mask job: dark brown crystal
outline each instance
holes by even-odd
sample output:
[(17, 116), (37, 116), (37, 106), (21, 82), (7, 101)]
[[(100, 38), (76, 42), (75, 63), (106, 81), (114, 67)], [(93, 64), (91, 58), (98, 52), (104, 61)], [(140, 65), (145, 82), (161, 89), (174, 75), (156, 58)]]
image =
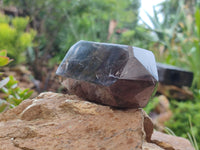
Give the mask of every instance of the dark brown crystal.
[(158, 73), (159, 78), (159, 82), (166, 85), (174, 85), (179, 87), (186, 86), (190, 87), (192, 85), (193, 77), (193, 72), (188, 71), (186, 70), (182, 70), (184, 69), (173, 66), (165, 64), (157, 63)]
[(158, 79), (157, 70), (154, 56), (152, 52), (142, 49), (135, 47), (128, 46), (124, 45), (101, 43), (92, 42), (84, 41), (80, 41), (73, 45), (70, 49), (63, 60), (58, 69), (56, 73), (62, 76), (67, 78), (63, 84), (67, 87), (68, 91), (90, 101), (91, 101), (106, 105), (124, 108), (136, 108), (145, 107), (153, 92), (157, 83)]

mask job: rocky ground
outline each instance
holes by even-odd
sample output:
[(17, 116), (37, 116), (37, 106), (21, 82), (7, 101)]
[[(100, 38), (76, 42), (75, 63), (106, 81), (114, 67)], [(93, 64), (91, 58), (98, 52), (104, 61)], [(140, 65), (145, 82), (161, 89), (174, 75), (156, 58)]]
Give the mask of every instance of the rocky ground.
[(76, 96), (70, 95), (66, 95), (55, 93), (47, 92), (41, 94), (36, 98), (23, 101), (19, 106), (4, 113), (0, 114), (0, 150), (194, 150), (189, 141), (183, 138), (167, 135), (153, 130), (153, 125), (150, 119), (142, 109), (116, 109), (106, 106), (99, 105), (90, 102), (84, 101)]

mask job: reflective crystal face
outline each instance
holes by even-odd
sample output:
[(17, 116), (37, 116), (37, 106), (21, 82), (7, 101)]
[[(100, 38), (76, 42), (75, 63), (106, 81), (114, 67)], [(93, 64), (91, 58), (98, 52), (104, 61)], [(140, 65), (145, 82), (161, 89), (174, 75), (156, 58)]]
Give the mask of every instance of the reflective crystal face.
[(157, 70), (154, 56), (152, 52), (142, 49), (134, 47), (124, 45), (101, 43), (92, 42), (84, 41), (79, 41), (71, 47), (57, 70), (57, 74), (67, 78), (64, 83), (68, 90), (70, 92), (84, 98), (88, 100), (107, 105), (118, 107), (130, 107), (135, 108), (144, 107), (147, 103), (149, 99), (153, 92), (158, 80)]

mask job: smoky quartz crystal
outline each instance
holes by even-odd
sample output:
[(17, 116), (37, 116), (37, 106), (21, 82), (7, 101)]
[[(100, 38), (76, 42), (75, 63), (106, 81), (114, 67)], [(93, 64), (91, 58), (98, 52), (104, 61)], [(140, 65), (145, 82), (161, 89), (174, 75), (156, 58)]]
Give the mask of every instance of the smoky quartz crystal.
[(155, 59), (153, 53), (150, 51), (135, 47), (124, 45), (115, 44), (101, 43), (86, 41), (79, 41), (71, 47), (58, 68), (56, 74), (62, 76), (66, 78), (63, 83), (70, 93), (75, 94), (87, 100), (106, 105), (122, 108), (138, 108), (145, 107), (154, 91), (158, 81), (158, 76)]

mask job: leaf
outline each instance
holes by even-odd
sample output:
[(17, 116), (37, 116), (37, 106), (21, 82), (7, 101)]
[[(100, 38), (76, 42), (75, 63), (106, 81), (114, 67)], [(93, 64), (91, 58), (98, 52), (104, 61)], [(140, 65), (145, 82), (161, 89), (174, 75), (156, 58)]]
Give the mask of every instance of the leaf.
[(4, 93), (8, 94), (9, 92), (9, 90), (7, 88), (3, 87), (1, 88), (3, 89), (1, 89), (3, 93)]
[(20, 95), (18, 96), (22, 97), (30, 90), (28, 89), (26, 89), (24, 90), (18, 94)]
[(6, 78), (1, 81), (0, 82), (0, 88), (4, 87), (9, 81), (11, 79), (8, 77)]
[(8, 57), (4, 56), (0, 56), (0, 66), (4, 66), (8, 64), (10, 61)]
[(18, 84), (16, 83), (12, 85), (11, 88), (12, 89), (13, 89), (17, 88)]
[(15, 106), (19, 105), (23, 100), (21, 99), (15, 98), (13, 98), (8, 101)]
[(13, 87), (16, 88), (16, 85), (14, 85), (18, 83), (18, 82), (13, 76), (9, 76), (10, 79), (7, 85), (5, 86), (10, 89), (11, 88)]
[(1, 104), (0, 105), (0, 112), (6, 111), (4, 110), (9, 106), (7, 104), (3, 103)]
[(1, 50), (0, 52), (0, 56), (7, 56), (7, 51), (5, 50)]
[(199, 36), (200, 38), (200, 9), (197, 9), (195, 13), (195, 16), (196, 24)]
[(156, 22), (159, 22), (158, 15), (157, 11), (156, 10), (155, 6), (153, 6), (154, 17)]
[[(161, 29), (161, 25), (160, 22), (159, 22), (153, 17), (148, 13), (145, 11), (146, 14), (151, 22), (155, 29)], [(153, 15), (158, 16), (157, 12), (156, 14)], [(155, 12), (154, 11), (154, 13), (155, 13)]]
[(29, 90), (27, 94), (23, 97), (23, 100), (27, 99), (31, 96), (34, 91), (33, 90)]
[(7, 110), (9, 106), (9, 102), (8, 104), (5, 100), (1, 100), (0, 98), (0, 113), (6, 110), (6, 108)]

